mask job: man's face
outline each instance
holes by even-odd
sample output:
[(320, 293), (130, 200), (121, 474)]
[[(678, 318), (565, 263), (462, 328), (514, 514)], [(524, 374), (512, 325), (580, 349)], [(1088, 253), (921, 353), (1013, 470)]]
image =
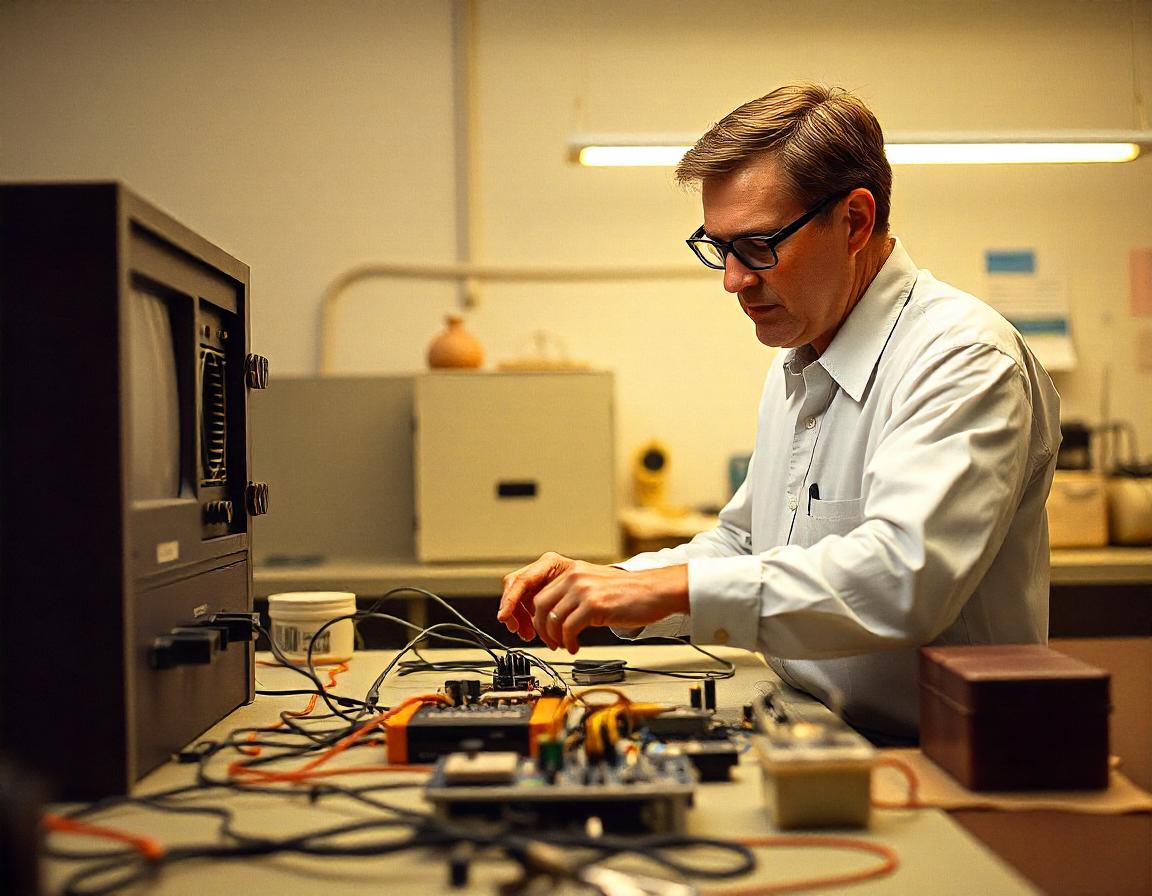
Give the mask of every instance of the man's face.
[[(778, 264), (770, 270), (751, 271), (729, 252), (724, 273), (724, 289), (738, 296), (742, 308), (755, 325), (757, 339), (767, 346), (791, 348), (810, 343), (822, 354), (852, 308), (852, 255), (848, 243), (848, 226), (843, 216), (843, 202), (833, 204), (831, 222), (820, 216), (783, 241), (777, 248)], [(769, 234), (792, 222), (807, 210), (789, 195), (786, 179), (776, 159), (765, 157), (722, 177), (707, 178), (703, 184), (704, 229), (708, 238), (729, 241), (741, 236)]]

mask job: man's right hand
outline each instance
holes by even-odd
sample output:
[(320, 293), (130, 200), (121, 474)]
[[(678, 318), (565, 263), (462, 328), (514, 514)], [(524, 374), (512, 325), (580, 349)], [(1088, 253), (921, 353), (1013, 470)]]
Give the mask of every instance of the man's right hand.
[(579, 635), (590, 626), (613, 626), (623, 628), (637, 628), (652, 624), (674, 613), (690, 613), (687, 566), (683, 564), (632, 572), (617, 567), (573, 560), (555, 553), (549, 553), (503, 578), (504, 591), (497, 619), (526, 641), (538, 636), (551, 649), (562, 647), (574, 655), (579, 649)]
[(517, 634), (525, 641), (533, 639), (537, 634), (532, 620), (535, 613), (535, 596), (545, 586), (571, 568), (576, 561), (553, 552), (548, 552), (533, 562), (506, 575), (502, 580), (503, 593), (497, 615), (498, 621), (503, 622), (510, 632)]

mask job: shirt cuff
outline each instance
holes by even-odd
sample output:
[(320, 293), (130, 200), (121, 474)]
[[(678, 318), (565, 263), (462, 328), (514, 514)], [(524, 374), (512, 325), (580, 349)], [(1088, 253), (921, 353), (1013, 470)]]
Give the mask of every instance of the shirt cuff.
[(757, 647), (761, 604), (761, 585), (762, 565), (758, 555), (693, 559), (688, 561), (688, 575), (692, 643), (728, 645), (753, 651)]

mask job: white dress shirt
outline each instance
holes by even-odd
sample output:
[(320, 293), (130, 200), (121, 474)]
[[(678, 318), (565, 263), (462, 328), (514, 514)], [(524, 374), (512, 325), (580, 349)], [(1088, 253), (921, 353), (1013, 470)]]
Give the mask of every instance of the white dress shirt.
[(727, 644), (764, 652), (783, 680), (841, 708), (847, 722), (867, 730), (898, 736), (914, 735), (918, 726), (917, 648), (929, 644), (1044, 643), (1048, 624), (1049, 552), (1045, 507), (1059, 442), (1059, 398), (1050, 380), (1014, 328), (989, 306), (917, 269), (899, 242), (823, 355), (817, 358), (811, 346), (779, 353), (767, 376), (759, 411), (757, 440), (746, 480), (721, 513), (719, 526), (676, 548), (637, 555), (620, 566), (633, 571), (687, 562), (690, 612), (623, 635), (689, 635), (694, 642)]

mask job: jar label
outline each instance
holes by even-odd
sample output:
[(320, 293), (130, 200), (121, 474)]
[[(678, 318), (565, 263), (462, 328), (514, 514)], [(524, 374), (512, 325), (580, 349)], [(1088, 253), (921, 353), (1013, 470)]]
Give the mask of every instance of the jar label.
[(272, 638), (281, 651), (288, 653), (306, 654), (311, 643), (314, 655), (321, 655), (329, 651), (331, 639), (331, 630), (327, 630), (317, 637), (311, 631), (303, 631), (296, 626), (273, 623), (272, 630)]

